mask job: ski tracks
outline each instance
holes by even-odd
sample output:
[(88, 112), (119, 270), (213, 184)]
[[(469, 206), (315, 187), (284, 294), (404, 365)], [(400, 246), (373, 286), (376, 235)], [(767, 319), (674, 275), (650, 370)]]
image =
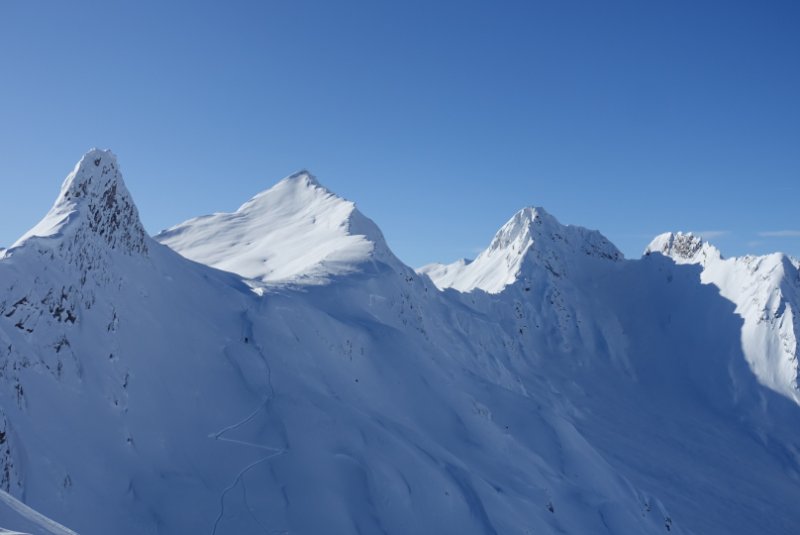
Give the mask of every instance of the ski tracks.
[(243, 338), (251, 343), (264, 364), (267, 392), (264, 398), (255, 409), (243, 419), (209, 435), (212, 439), (239, 445), (260, 449), (270, 453), (251, 463), (238, 472), (234, 479), (223, 491), (220, 497), (220, 511), (214, 523), (211, 534), (216, 535), (220, 523), (225, 514), (225, 497), (241, 483), (243, 489), (245, 505), (253, 518), (267, 534), (269, 529), (258, 519), (247, 500), (247, 490), (244, 477), (250, 470), (279, 456), (285, 454), (288, 450), (284, 448), (278, 448), (227, 437), (223, 435), (241, 427), (251, 421), (262, 411), (267, 412), (269, 404), (274, 398), (275, 392), (272, 380), (272, 370), (260, 344), (255, 339), (253, 335), (253, 325), (249, 314), (246, 310), (242, 315), (244, 333)]

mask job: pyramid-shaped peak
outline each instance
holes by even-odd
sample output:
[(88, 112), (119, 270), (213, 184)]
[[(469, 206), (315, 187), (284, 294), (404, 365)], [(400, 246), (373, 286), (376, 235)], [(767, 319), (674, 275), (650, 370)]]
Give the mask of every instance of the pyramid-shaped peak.
[(345, 200), (328, 189), (317, 180), (316, 176), (307, 170), (303, 169), (284, 178), (269, 188), (258, 193), (239, 207), (237, 213), (268, 210), (274, 209), (273, 203), (277, 198), (290, 205), (310, 203), (315, 199), (329, 197), (350, 205), (355, 206), (352, 202)]
[(491, 243), (489, 248), (490, 250), (503, 248), (522, 242), (531, 242), (535, 236), (540, 233), (546, 228), (561, 227), (560, 223), (551, 215), (547, 211), (540, 207), (527, 207), (520, 210), (507, 222), (506, 222), (496, 234)]
[(369, 271), (378, 272), (377, 264), (390, 265), (395, 272), (407, 269), (390, 251), (378, 226), (358, 211), (353, 202), (342, 198), (321, 185), (310, 172), (303, 170), (281, 180), (274, 186), (256, 195), (231, 213), (217, 213), (192, 219), (159, 233), (154, 238), (190, 259), (267, 284), (323, 284), (337, 276)]
[(92, 149), (85, 154), (64, 181), (60, 193), (53, 206), (45, 217), (14, 244), (15, 248), (33, 238), (46, 238), (69, 237), (72, 241), (97, 243), (128, 253), (146, 253), (146, 234), (139, 218), (138, 211), (124, 183), (116, 156), (109, 150)]
[(556, 219), (541, 206), (528, 206), (518, 211), (512, 219), (517, 218), (526, 219), (532, 222), (535, 222), (543, 218), (548, 218), (554, 220)]
[(500, 228), (487, 248), (470, 263), (461, 262), (448, 265), (427, 265), (421, 272), (427, 274), (439, 288), (451, 288), (466, 292), (478, 289), (491, 293), (498, 293), (522, 278), (527, 279), (532, 272), (544, 273), (559, 279), (589, 261), (620, 261), (623, 257), (620, 251), (599, 232), (581, 227), (562, 224), (542, 207), (526, 207), (519, 211)]
[(105, 150), (94, 148), (87, 151), (76, 165), (72, 173), (69, 174), (62, 185), (62, 191), (88, 188), (92, 182), (98, 182), (93, 177), (105, 175), (118, 168), (117, 156), (109, 150)]
[(529, 206), (519, 210), (503, 227), (509, 227), (513, 226), (521, 228), (526, 226), (530, 228), (534, 225), (542, 226), (540, 225), (552, 224), (561, 225), (554, 216), (553, 216), (542, 207), (534, 206)]
[(663, 233), (655, 237), (644, 251), (645, 257), (656, 252), (672, 259), (678, 264), (703, 264), (710, 259), (720, 259), (721, 255), (718, 249), (707, 242), (702, 237), (689, 232), (685, 233), (680, 231)]
[(622, 254), (603, 235), (596, 231), (577, 226), (561, 224), (556, 218), (541, 207), (526, 207), (516, 213), (496, 234), (489, 248), (481, 254), (486, 254), (491, 251), (511, 248), (521, 255), (531, 247), (540, 251), (556, 249), (560, 255), (567, 250), (574, 250), (590, 256), (597, 256), (614, 260), (622, 259)]

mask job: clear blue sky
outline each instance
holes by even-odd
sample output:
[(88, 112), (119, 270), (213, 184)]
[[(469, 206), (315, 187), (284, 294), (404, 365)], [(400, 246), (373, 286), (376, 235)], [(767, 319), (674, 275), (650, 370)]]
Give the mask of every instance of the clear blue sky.
[(352, 200), (383, 229), (391, 247), (410, 266), (473, 255), (516, 210), (527, 205), (542, 205), (563, 222), (598, 228), (629, 256), (637, 257), (653, 235), (668, 230), (714, 231), (713, 241), (728, 255), (781, 250), (800, 257), (800, 1), (633, 0), (629, 1), (301, 1), (56, 1), (2, 0), (0, 10), (0, 244), (8, 246), (45, 213), (56, 196), (61, 181), (84, 152), (94, 146), (115, 150), (144, 222), (151, 234), (195, 215), (230, 210), (295, 170), (308, 167), (327, 187)]

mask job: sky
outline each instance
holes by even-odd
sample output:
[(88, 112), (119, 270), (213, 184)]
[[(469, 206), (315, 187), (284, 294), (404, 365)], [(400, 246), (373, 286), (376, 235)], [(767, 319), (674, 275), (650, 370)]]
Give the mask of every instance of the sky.
[(543, 206), (562, 222), (600, 230), (627, 255), (636, 259), (655, 234), (673, 230), (701, 232), (727, 256), (781, 251), (800, 256), (800, 2), (719, 0), (383, 1), (95, 1), (0, 0), (0, 246), (9, 246), (48, 211), (66, 174), (90, 147), (113, 149), (147, 230), (154, 233), (197, 215), (231, 210), (298, 169), (308, 169), (329, 189), (353, 201), (381, 227), (391, 248), (409, 266), (475, 256), (504, 222), (523, 206)]

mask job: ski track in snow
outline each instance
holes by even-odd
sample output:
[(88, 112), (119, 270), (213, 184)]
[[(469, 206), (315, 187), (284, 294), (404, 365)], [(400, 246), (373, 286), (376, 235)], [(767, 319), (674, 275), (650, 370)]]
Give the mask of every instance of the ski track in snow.
[[(220, 522), (224, 515), (224, 502), (226, 495), (238, 485), (241, 480), (246, 498), (246, 486), (243, 480), (243, 478), (250, 470), (263, 463), (287, 452), (285, 451), (278, 451), (261, 459), (254, 462), (247, 466), (238, 473), (232, 483), (224, 489), (220, 499), (220, 512), (214, 524), (212, 531), (212, 535), (216, 534)], [(256, 517), (252, 509), (246, 501), (245, 503), (251, 515), (260, 523)]]
[(48, 518), (15, 498), (3, 490), (0, 490), (0, 500), (12, 509), (31, 522), (37, 525), (43, 529), (54, 535), (77, 535), (79, 534)]
[(252, 321), (247, 311), (242, 314), (244, 329), (243, 338), (250, 341), (265, 365), (265, 379), (268, 391), (265, 397), (256, 409), (242, 420), (230, 425), (215, 433), (210, 434), (209, 438), (225, 442), (256, 448), (272, 452), (268, 455), (251, 463), (238, 472), (231, 484), (224, 489), (220, 497), (220, 511), (214, 523), (211, 534), (216, 535), (220, 523), (224, 517), (225, 509), (225, 499), (228, 493), (234, 489), (241, 481), (243, 490), (245, 505), (250, 514), (267, 534), (267, 529), (256, 516), (247, 499), (247, 490), (244, 476), (255, 467), (287, 452), (288, 450), (225, 437), (226, 433), (233, 431), (248, 423), (262, 411), (266, 412), (269, 403), (274, 397), (274, 388), (271, 377), (272, 373), (271, 368), (261, 346), (255, 339), (253, 334)]

